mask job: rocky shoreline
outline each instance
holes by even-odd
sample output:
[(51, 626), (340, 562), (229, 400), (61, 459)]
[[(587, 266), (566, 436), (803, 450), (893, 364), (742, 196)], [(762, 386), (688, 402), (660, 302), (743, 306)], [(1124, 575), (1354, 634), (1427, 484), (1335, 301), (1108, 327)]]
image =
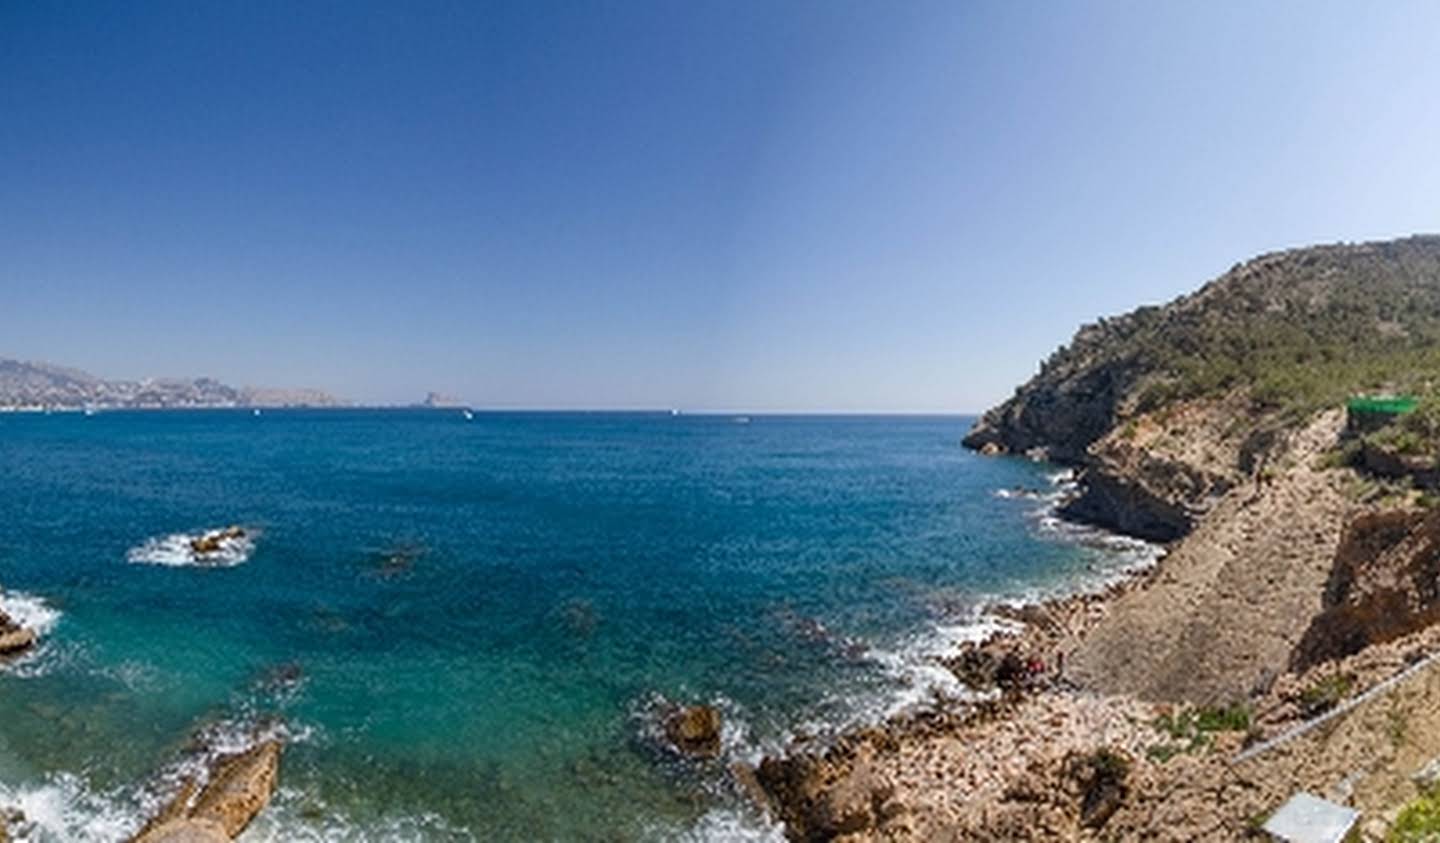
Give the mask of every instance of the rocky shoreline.
[[(1007, 628), (982, 644), (968, 645), (944, 663), (977, 697), (851, 733), (829, 747), (794, 746), (757, 770), (766, 808), (793, 840), (1132, 840), (1258, 839), (1258, 825), (1294, 791), (1306, 790), (1362, 809), (1362, 839), (1381, 841), (1402, 804), (1424, 790), (1417, 773), (1440, 755), (1440, 734), (1418, 726), (1440, 717), (1440, 678), (1427, 672), (1311, 733), (1257, 757), (1236, 761), (1240, 749), (1273, 739), (1404, 671), (1440, 645), (1440, 628), (1430, 626), (1431, 607), (1367, 627), (1376, 612), (1364, 589), (1345, 590), (1334, 582), (1356, 568), (1357, 548), (1388, 538), (1393, 554), (1408, 560), (1427, 554), (1432, 519), (1416, 514), (1379, 516), (1341, 494), (1354, 472), (1319, 465), (1340, 434), (1340, 415), (1327, 413), (1275, 443), (1276, 475), (1260, 489), (1249, 487), (1232, 472), (1207, 508), (1157, 565), (1097, 593), (990, 610)], [(1323, 650), (1325, 658), (1306, 658), (1317, 629), (1333, 628), (1342, 614), (1349, 624), (1349, 648)], [(1243, 437), (1232, 437), (1228, 456), (1221, 437), (1213, 437), (1214, 463), (1234, 458)], [(1187, 409), (1198, 420), (1223, 412), (1213, 406)]]
[[(996, 611), (1022, 626), (947, 660), (947, 665), (979, 698), (858, 732), (830, 747), (797, 747), (760, 765), (768, 808), (794, 840), (1262, 840), (1265, 820), (1296, 792), (1308, 792), (1358, 811), (1357, 839), (1387, 841), (1405, 823), (1440, 835), (1440, 668), (1440, 525), (1435, 467), (1440, 461), (1439, 397), (1425, 380), (1430, 301), (1440, 293), (1440, 237), (1419, 237), (1385, 243), (1316, 247), (1262, 256), (1237, 266), (1192, 295), (1085, 326), (1006, 401), (981, 416), (963, 443), (986, 457), (1047, 459), (1075, 470), (1079, 493), (1061, 505), (1060, 516), (1166, 545), (1157, 566), (1102, 594)], [(1412, 424), (1388, 421), (1389, 440), (1359, 433), (1340, 406), (1358, 393), (1395, 394), (1408, 388), (1424, 393)]]

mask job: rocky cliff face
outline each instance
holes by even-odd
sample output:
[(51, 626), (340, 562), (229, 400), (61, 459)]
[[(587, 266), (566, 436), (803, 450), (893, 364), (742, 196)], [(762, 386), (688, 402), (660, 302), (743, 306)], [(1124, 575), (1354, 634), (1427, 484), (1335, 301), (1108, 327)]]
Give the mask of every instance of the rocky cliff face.
[(1323, 594), (1324, 609), (1314, 618), (1292, 656), (1292, 667), (1298, 669), (1356, 653), (1371, 645), (1387, 642), (1440, 622), (1440, 512), (1404, 509), (1366, 513), (1354, 519), (1346, 528)]
[(1132, 336), (1146, 316), (1133, 314), (1083, 327), (1067, 347), (1063, 347), (1042, 364), (1040, 373), (1018, 389), (1012, 398), (987, 412), (963, 441), (966, 446), (978, 450), (988, 446), (1012, 453), (1041, 452), (1045, 457), (1064, 463), (1084, 462), (1088, 447), (1114, 427), (1123, 406), (1145, 375), (1145, 366), (1131, 355), (1114, 353), (1114, 349)]
[[(1185, 535), (1221, 494), (1242, 480), (1265, 473), (1267, 455), (1278, 450), (1277, 431), (1293, 430), (1316, 410), (1336, 405), (1351, 392), (1420, 376), (1440, 359), (1440, 237), (1428, 236), (1383, 243), (1316, 247), (1266, 255), (1239, 265), (1191, 295), (1082, 327), (1070, 344), (1057, 350), (1011, 398), (984, 414), (963, 442), (976, 450), (1037, 455), (1082, 468), (1082, 495), (1066, 509), (1072, 517), (1163, 542)], [(1161, 453), (1130, 436), (1136, 427), (1173, 428), (1172, 414), (1196, 405), (1224, 406), (1228, 415), (1183, 428), (1180, 435), (1198, 437), (1217, 446), (1213, 455), (1176, 448)]]

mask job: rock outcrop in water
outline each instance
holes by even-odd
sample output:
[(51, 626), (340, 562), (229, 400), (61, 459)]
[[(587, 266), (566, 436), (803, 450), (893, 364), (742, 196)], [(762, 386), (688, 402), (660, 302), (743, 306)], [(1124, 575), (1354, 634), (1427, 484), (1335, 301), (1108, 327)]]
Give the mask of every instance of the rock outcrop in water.
[(674, 748), (683, 754), (699, 758), (712, 758), (720, 755), (722, 719), (719, 710), (707, 705), (676, 706), (664, 716), (664, 727), (666, 738)]
[(22, 626), (0, 609), (0, 658), (18, 655), (30, 649), (36, 643), (37, 635), (34, 630)]
[(190, 550), (197, 563), (203, 563), (229, 551), (248, 539), (249, 535), (243, 527), (231, 526), (224, 528), (206, 532), (191, 539), (189, 543)]
[(194, 779), (187, 780), (165, 808), (135, 837), (133, 843), (213, 843), (230, 840), (240, 835), (270, 800), (277, 783), (282, 745), (278, 739), (263, 742), (244, 752), (221, 759), (214, 764), (204, 787), (200, 788)]

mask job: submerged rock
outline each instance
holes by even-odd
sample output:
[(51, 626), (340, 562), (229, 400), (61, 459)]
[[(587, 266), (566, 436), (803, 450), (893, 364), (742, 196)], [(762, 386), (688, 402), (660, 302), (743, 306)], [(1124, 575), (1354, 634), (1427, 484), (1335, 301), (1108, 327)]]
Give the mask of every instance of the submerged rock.
[(666, 737), (677, 750), (686, 755), (703, 758), (712, 758), (720, 754), (722, 719), (719, 710), (707, 705), (678, 706), (666, 716), (664, 724)]
[(410, 544), (395, 544), (372, 555), (367, 563), (367, 569), (362, 575), (378, 580), (388, 581), (406, 578), (413, 574), (416, 563), (427, 551), (423, 546)]

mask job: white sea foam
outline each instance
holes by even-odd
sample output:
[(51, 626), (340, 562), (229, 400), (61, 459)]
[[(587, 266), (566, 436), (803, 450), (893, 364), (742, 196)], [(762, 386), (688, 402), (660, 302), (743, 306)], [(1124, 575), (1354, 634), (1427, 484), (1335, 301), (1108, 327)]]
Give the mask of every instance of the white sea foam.
[[(62, 772), (36, 782), (13, 786), (0, 784), (0, 805), (20, 811), (24, 819), (8, 828), (14, 840), (36, 843), (108, 843), (128, 839), (165, 804), (169, 792), (161, 788), (139, 791), (100, 792), (91, 788), (77, 775)], [(399, 841), (474, 840), (474, 836), (433, 814), (390, 817), (362, 823), (328, 807), (303, 790), (281, 786), (270, 803), (239, 839), (248, 843), (277, 843), (295, 841), (350, 841), (360, 843)], [(764, 837), (717, 837), (693, 838), (699, 840), (747, 839), (760, 840)]]
[(238, 536), (226, 536), (219, 539), (217, 549), (211, 552), (197, 553), (193, 544), (199, 539), (220, 534), (221, 530), (203, 530), (192, 533), (175, 533), (148, 539), (140, 545), (128, 551), (127, 560), (134, 564), (146, 564), (179, 567), (231, 567), (246, 563), (254, 549), (256, 532), (247, 528)]
[(1038, 532), (1047, 539), (1079, 545), (1090, 550), (1084, 566), (1052, 581), (1004, 593), (978, 596), (959, 612), (950, 607), (937, 608), (937, 617), (919, 631), (892, 643), (871, 645), (862, 651), (862, 658), (878, 666), (884, 680), (879, 687), (866, 692), (840, 691), (817, 706), (820, 713), (796, 726), (799, 732), (822, 739), (905, 715), (977, 701), (987, 695), (975, 693), (942, 664), (942, 660), (955, 655), (967, 644), (981, 643), (997, 635), (1019, 630), (1017, 623), (986, 613), (987, 606), (1005, 605), (1018, 606), (1071, 595), (1099, 591), (1154, 564), (1165, 554), (1162, 546), (1062, 519), (1057, 509), (1079, 492), (1074, 471), (1062, 470), (1048, 474), (1049, 489), (1001, 489), (995, 493), (998, 497), (1036, 502), (1030, 513)]
[(52, 607), (42, 598), (25, 592), (5, 591), (0, 596), (0, 610), (15, 623), (33, 630), (41, 639), (40, 643), (18, 656), (0, 661), (0, 671), (24, 677), (41, 675), (49, 661), (48, 655), (52, 648), (44, 639), (54, 628), (62, 616), (60, 611)]
[[(168, 765), (146, 782), (128, 789), (105, 792), (94, 790), (74, 773), (53, 774), (41, 780), (13, 787), (0, 784), (0, 804), (21, 810), (25, 821), (11, 831), (16, 840), (46, 842), (106, 843), (129, 838), (148, 818), (157, 814), (186, 780), (194, 780), (203, 786), (218, 759), (247, 750), (266, 740), (280, 739), (290, 744), (307, 742), (314, 733), (308, 726), (276, 722), (262, 723), (247, 715), (219, 721), (201, 731), (194, 743), (202, 748)], [(297, 839), (288, 833), (254, 838), (248, 831), (244, 839)], [(383, 834), (370, 837), (343, 837), (338, 839), (391, 840)]]
[(6, 591), (0, 594), (0, 609), (20, 626), (32, 629), (40, 636), (48, 634), (59, 620), (62, 612), (48, 605), (42, 598), (24, 592)]
[(690, 828), (677, 832), (672, 829), (654, 829), (645, 838), (659, 841), (679, 841), (685, 843), (783, 843), (786, 839), (783, 826), (779, 823), (736, 808), (718, 808), (707, 812)]
[(979, 643), (1014, 628), (1014, 623), (983, 614), (963, 623), (936, 623), (888, 648), (872, 648), (866, 656), (879, 665), (892, 686), (888, 691), (857, 712), (862, 720), (877, 722), (947, 704), (973, 701), (977, 696), (941, 663), (941, 659), (954, 655), (967, 643)]
[(129, 838), (143, 821), (143, 815), (134, 800), (119, 792), (101, 793), (90, 790), (80, 778), (70, 773), (59, 773), (36, 782), (15, 786), (0, 783), (0, 804), (21, 812), (24, 819), (9, 829), (13, 839), (41, 843), (109, 843)]
[(1032, 500), (1040, 504), (1028, 513), (1035, 523), (1037, 531), (1048, 539), (1081, 546), (1097, 552), (1087, 567), (1066, 580), (1031, 589), (1022, 595), (1008, 597), (1002, 602), (1013, 603), (1033, 602), (1071, 594), (1097, 591), (1156, 564), (1165, 554), (1164, 548), (1156, 544), (1065, 519), (1059, 515), (1061, 506), (1079, 494), (1079, 483), (1074, 470), (1065, 469), (1047, 474), (1050, 491), (997, 490), (996, 495), (1003, 498)]

